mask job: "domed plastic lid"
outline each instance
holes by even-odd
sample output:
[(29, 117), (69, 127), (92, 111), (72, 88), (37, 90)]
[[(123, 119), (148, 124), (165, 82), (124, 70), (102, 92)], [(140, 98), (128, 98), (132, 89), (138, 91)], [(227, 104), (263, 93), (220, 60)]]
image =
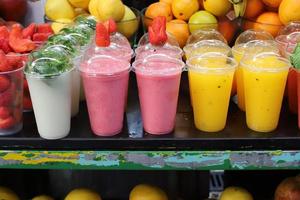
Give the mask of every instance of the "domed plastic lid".
[(237, 45), (249, 42), (249, 41), (258, 40), (274, 40), (273, 36), (269, 33), (265, 31), (261, 30), (254, 30), (250, 29), (244, 32), (239, 35), (235, 42), (235, 45)]
[[(168, 46), (179, 47), (179, 45), (176, 39), (172, 34), (168, 33), (167, 32), (168, 38), (168, 39), (166, 43), (165, 42), (164, 46)], [(145, 46), (154, 46), (150, 43), (149, 39), (149, 37), (148, 33), (145, 33), (141, 38), (138, 43), (138, 47)]]
[(118, 58), (106, 55), (96, 55), (81, 63), (79, 70), (84, 73), (86, 73), (90, 76), (98, 76), (96, 75), (110, 76), (117, 75), (124, 72), (128, 72), (130, 69), (130, 62), (127, 61), (123, 59), (118, 59)]
[(300, 32), (300, 21), (293, 21), (289, 23), (285, 26), (279, 31), (278, 35), (288, 35), (294, 32)]
[(223, 35), (221, 33), (214, 29), (202, 29), (190, 35), (188, 39), (186, 44), (189, 45), (194, 44), (200, 41), (205, 40), (218, 40), (226, 44), (227, 44), (227, 42)]
[(170, 75), (174, 74), (181, 73), (185, 66), (185, 63), (179, 59), (173, 58), (163, 54), (153, 54), (155, 55), (150, 55), (142, 59), (136, 60), (133, 64), (133, 71), (140, 74), (149, 75), (154, 75), (159, 76)]
[(209, 52), (217, 52), (222, 53), (225, 55), (229, 55), (231, 51), (231, 48), (226, 44), (222, 41), (213, 39), (214, 40), (205, 40), (199, 41), (196, 43), (188, 45), (184, 47), (184, 51), (187, 57), (191, 57), (195, 55), (203, 54)]
[(163, 46), (156, 46), (149, 44), (151, 45), (141, 46), (140, 46), (135, 50), (136, 60), (145, 58), (146, 57), (150, 55), (161, 54), (167, 55), (168, 56), (172, 58), (180, 59), (181, 61), (183, 53), (182, 49), (176, 46), (165, 45)]

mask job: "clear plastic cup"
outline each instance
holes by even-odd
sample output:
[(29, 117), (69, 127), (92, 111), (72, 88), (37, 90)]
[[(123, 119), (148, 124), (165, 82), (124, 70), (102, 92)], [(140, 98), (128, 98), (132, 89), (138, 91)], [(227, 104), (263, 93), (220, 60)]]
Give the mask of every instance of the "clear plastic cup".
[(251, 129), (258, 132), (270, 132), (276, 129), (278, 122), (280, 114), (282, 102), (283, 97), (290, 64), (288, 60), (277, 55), (272, 53), (261, 53), (261, 54), (249, 56), (244, 56), (240, 64), (243, 69), (244, 87), (245, 91), (246, 115), (247, 126)]
[(23, 61), (22, 66), (11, 71), (5, 72), (0, 72), (1, 83), (0, 100), (0, 136), (5, 136), (14, 134), (18, 132), (22, 129), (23, 125), (22, 115), (23, 109), (23, 84), (24, 76), (23, 71), (25, 63)]
[[(238, 63), (240, 62), (243, 57), (249, 55), (253, 55), (265, 52), (271, 52), (277, 54), (279, 54), (279, 50), (275, 42), (271, 40), (253, 40), (245, 43), (237, 44), (233, 47), (232, 48), (232, 52), (233, 56)], [(243, 68), (239, 67), (238, 67), (236, 71), (235, 78), (237, 88), (238, 106), (240, 110), (245, 111), (245, 100), (244, 89), (243, 72)]]
[(129, 78), (130, 64), (127, 60), (115, 58), (107, 55), (96, 55), (81, 63), (80, 70), (84, 88), (92, 131), (99, 136), (114, 136), (122, 131), (124, 118), (125, 106), (127, 95)]
[(158, 135), (167, 134), (173, 131), (175, 124), (176, 115), (179, 91), (180, 82), (182, 70), (185, 65), (182, 61), (163, 54), (158, 54), (154, 55), (151, 55), (143, 59), (137, 60), (133, 63), (133, 69), (135, 72), (137, 80), (143, 125), (145, 131), (151, 134)]
[(193, 57), (188, 60), (187, 61), (189, 75), (190, 91), (192, 98), (193, 104), (194, 122), (197, 129), (207, 132), (217, 132), (223, 130), (226, 125), (227, 116), (233, 79), (235, 70), (237, 66), (237, 62), (233, 59), (221, 53), (211, 52), (202, 55)]
[[(168, 33), (167, 34), (168, 38), (165, 44), (166, 46), (170, 46), (179, 47), (179, 44), (176, 39), (172, 34)], [(138, 43), (138, 47), (150, 45), (150, 42), (148, 33), (145, 33), (140, 39)]]
[[(38, 131), (41, 137), (47, 139), (58, 139), (66, 137), (69, 133), (71, 124), (71, 112), (72, 78), (73, 64), (69, 62), (64, 63), (60, 60), (53, 58), (42, 57), (33, 60), (28, 63), (25, 72), (28, 83), (33, 105), (34, 113), (37, 125)], [(65, 67), (65, 71), (61, 71), (58, 67), (56, 71), (52, 69), (56, 63), (61, 63), (60, 67)], [(45, 67), (47, 64), (53, 67), (46, 69)]]
[(80, 55), (73, 58), (74, 71), (73, 69), (72, 74), (72, 93), (71, 110), (71, 116), (74, 117), (79, 113), (80, 96), (81, 86), (81, 79), (79, 69), (82, 58), (82, 55)]

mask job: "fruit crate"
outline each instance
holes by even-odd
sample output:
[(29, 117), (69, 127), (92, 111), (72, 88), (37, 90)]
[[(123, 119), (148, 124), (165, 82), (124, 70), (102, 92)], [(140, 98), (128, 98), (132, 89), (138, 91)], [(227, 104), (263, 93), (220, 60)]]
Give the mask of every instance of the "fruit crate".
[(123, 170), (127, 169), (134, 170), (238, 170), (254, 169), (258, 170), (267, 169), (299, 169), (300, 158), (299, 153), (299, 131), (297, 127), (297, 117), (290, 114), (284, 105), (279, 125), (276, 131), (265, 134), (253, 132), (246, 127), (244, 112), (239, 111), (235, 104), (231, 102), (226, 128), (220, 133), (206, 133), (196, 130), (193, 124), (193, 118), (188, 95), (185, 91), (187, 74), (183, 73), (177, 116), (176, 127), (172, 134), (161, 136), (151, 136), (143, 131), (135, 77), (133, 73), (130, 80), (128, 104), (123, 132), (115, 137), (100, 137), (94, 136), (90, 128), (85, 102), (81, 104), (80, 114), (72, 120), (72, 127), (69, 137), (59, 140), (44, 140), (39, 137), (35, 123), (33, 113), (25, 113), (23, 130), (15, 136), (0, 137), (0, 168), (27, 168), (50, 169), (108, 169)]

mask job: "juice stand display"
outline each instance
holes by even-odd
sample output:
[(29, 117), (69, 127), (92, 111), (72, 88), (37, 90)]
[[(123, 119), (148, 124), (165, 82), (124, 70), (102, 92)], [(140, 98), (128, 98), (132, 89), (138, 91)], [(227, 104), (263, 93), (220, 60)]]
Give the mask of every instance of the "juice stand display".
[[(292, 0), (252, 0), (242, 1), (220, 0), (65, 0), (27, 1), (0, 0), (0, 200), (126, 200), (300, 200), (300, 156), (299, 118), (300, 48), (299, 38), (300, 26), (300, 2)], [(42, 9), (33, 9), (32, 4), (40, 4)], [(22, 112), (28, 110), (29, 104), (32, 112)], [(42, 19), (33, 17), (42, 15)]]

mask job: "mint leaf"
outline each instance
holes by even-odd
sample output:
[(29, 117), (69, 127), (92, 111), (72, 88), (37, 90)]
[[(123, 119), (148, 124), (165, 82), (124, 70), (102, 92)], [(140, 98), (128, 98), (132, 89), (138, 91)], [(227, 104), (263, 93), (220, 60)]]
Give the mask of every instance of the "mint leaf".
[(290, 58), (292, 64), (296, 69), (300, 69), (300, 43), (298, 43), (293, 53)]

